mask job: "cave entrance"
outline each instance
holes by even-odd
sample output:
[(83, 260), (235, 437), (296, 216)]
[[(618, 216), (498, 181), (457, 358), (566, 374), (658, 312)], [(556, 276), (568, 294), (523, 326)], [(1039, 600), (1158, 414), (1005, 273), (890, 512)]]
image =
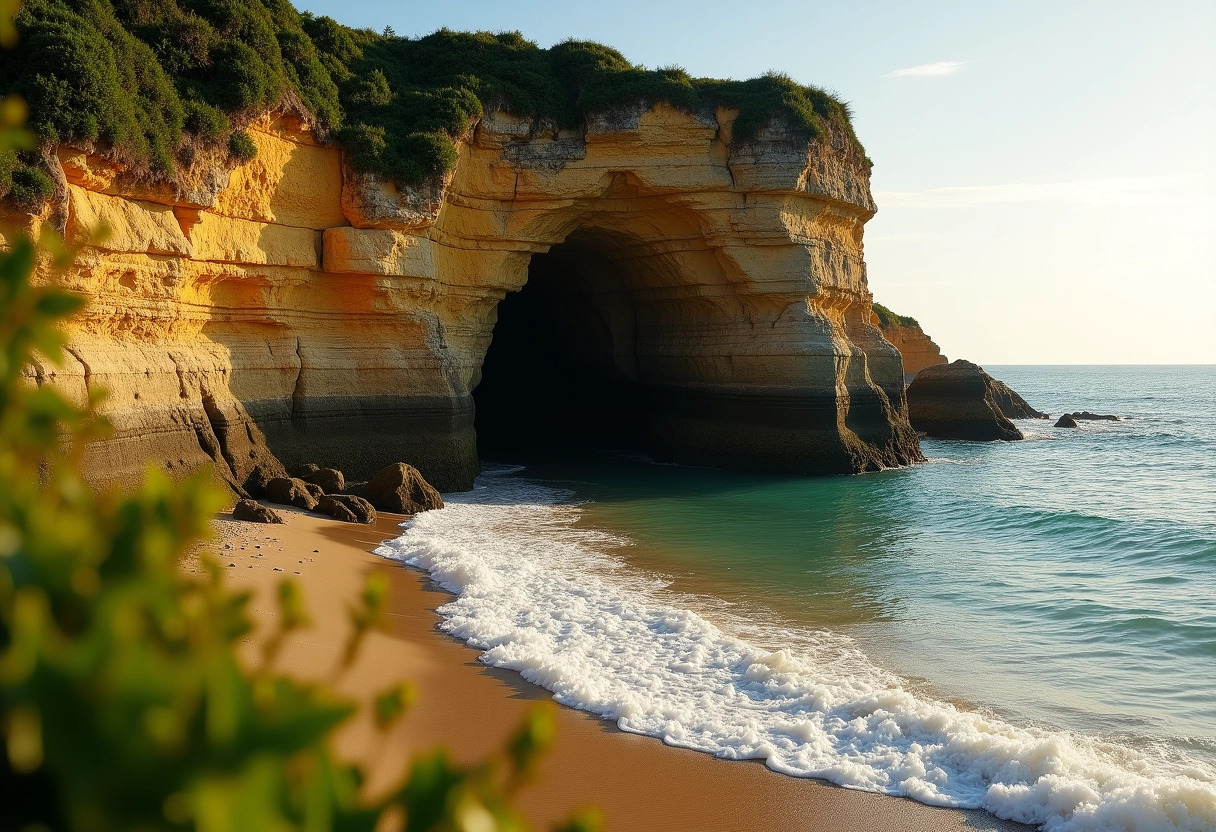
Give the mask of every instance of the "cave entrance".
[(641, 446), (646, 410), (643, 389), (637, 377), (636, 308), (618, 265), (603, 256), (604, 242), (593, 235), (576, 233), (546, 254), (533, 255), (524, 288), (505, 297), (498, 305), (498, 318), (482, 368), (481, 381), (473, 392), (479, 453), (490, 458), (516, 457), (537, 451), (574, 448), (635, 449)]

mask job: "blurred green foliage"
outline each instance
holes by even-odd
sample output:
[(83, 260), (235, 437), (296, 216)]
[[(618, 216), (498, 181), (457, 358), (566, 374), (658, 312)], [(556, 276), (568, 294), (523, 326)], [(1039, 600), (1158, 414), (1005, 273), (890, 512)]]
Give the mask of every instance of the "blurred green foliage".
[[(638, 104), (666, 103), (692, 113), (723, 105), (740, 109), (734, 135), (745, 140), (776, 118), (800, 141), (823, 136), (827, 125), (837, 123), (855, 143), (848, 106), (833, 95), (774, 73), (746, 81), (695, 79), (678, 66), (649, 70), (630, 63), (620, 52), (598, 43), (571, 40), (543, 50), (517, 32), (501, 33), (439, 31), (416, 40), (342, 26), (332, 19), (297, 12), (287, 0), (26, 0), (16, 20), (21, 36), (16, 55), (0, 66), (0, 92), (20, 94), (32, 107), (32, 126), (43, 144), (94, 145), (147, 177), (172, 179), (176, 158), (187, 158), (191, 143), (225, 143), (233, 129), (274, 107), (294, 103), (313, 116), (318, 127), (348, 150), (355, 166), (410, 185), (452, 168), (455, 160), (454, 142), (486, 108), (505, 108), (518, 115), (562, 127), (576, 127), (584, 117)], [(0, 195), (15, 193), (12, 175), (0, 160)]]
[[(90, 403), (69, 403), (38, 375), (62, 357), (64, 320), (84, 305), (81, 297), (32, 279), (36, 269), (67, 264), (71, 255), (51, 237), (36, 243), (17, 235), (0, 252), (0, 740), (0, 827), (33, 832), (135, 830), (318, 832), (325, 830), (517, 830), (525, 827), (510, 805), (511, 795), (529, 778), (554, 729), (548, 712), (534, 711), (500, 755), (474, 767), (457, 766), (441, 750), (416, 760), (398, 787), (377, 801), (360, 794), (363, 772), (332, 757), (329, 739), (354, 708), (324, 685), (305, 684), (274, 674), (273, 661), (284, 640), (309, 622), (299, 586), (289, 580), (279, 585), (277, 629), (266, 642), (260, 669), (250, 671), (238, 660), (237, 643), (250, 632), (246, 596), (225, 589), (219, 566), (204, 555), (200, 572), (188, 575), (180, 561), (209, 531), (209, 521), (224, 499), (204, 473), (177, 483), (153, 469), (134, 493), (97, 493), (84, 484), (81, 449), (108, 429)], [(373, 579), (351, 613), (354, 633), (345, 654), (348, 665), (384, 610), (386, 586)], [(395, 723), (410, 705), (411, 688), (399, 684), (375, 697), (373, 717), (382, 731)], [(0, 131), (0, 151), (28, 147), (30, 138), (12, 124), (20, 111), (10, 107)], [(595, 829), (595, 817), (583, 816), (562, 827), (570, 831)]]
[(874, 313), (879, 319), (880, 326), (884, 328), (892, 326), (919, 327), (919, 323), (916, 318), (896, 314), (888, 308), (878, 303), (873, 303), (873, 309)]

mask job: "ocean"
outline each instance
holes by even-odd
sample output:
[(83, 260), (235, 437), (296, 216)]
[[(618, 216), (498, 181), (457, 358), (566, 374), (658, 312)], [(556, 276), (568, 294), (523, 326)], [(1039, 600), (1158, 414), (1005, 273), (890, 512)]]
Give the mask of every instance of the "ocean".
[(1008, 443), (922, 441), (927, 464), (852, 477), (806, 478), (764, 476), (657, 464), (639, 456), (608, 453), (488, 464), (472, 493), (451, 495), (444, 510), (421, 514), (378, 553), (425, 570), (456, 597), (440, 609), (443, 629), (481, 650), (484, 663), (518, 671), (564, 704), (600, 714), (625, 729), (731, 759), (760, 758), (775, 771), (947, 806), (975, 808), (1051, 830), (1216, 830), (1216, 366), (987, 367), (1037, 408), (1053, 414), (1084, 409), (1120, 415), (1119, 422), (1083, 422), (1079, 430), (1055, 429), (1052, 421), (1020, 420), (1026, 441)]

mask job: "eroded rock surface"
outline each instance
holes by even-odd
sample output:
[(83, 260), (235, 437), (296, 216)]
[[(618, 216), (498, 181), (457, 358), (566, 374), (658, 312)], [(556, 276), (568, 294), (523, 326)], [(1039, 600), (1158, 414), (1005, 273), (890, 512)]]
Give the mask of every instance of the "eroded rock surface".
[(377, 515), (376, 510), (369, 501), (359, 496), (346, 494), (327, 495), (327, 497), (345, 506), (353, 514), (357, 522), (368, 524), (375, 522)]
[(993, 379), (993, 397), (1002, 414), (1011, 419), (1025, 419), (1029, 418), (1046, 419), (1050, 418), (1047, 414), (1039, 411), (1034, 408), (1021, 396), (999, 380)]
[(276, 478), (269, 482), (266, 489), (268, 501), (288, 505), (310, 511), (314, 510), (317, 505), (317, 495), (308, 488), (309, 484), (297, 478)]
[[(531, 119), (488, 113), (459, 144), (455, 172), (419, 188), (399, 189), (345, 168), (340, 150), (319, 144), (298, 120), (266, 118), (248, 129), (259, 154), (235, 169), (218, 157), (184, 178), (179, 193), (126, 180), (120, 167), (88, 153), (61, 147), (69, 236), (85, 247), (66, 281), (91, 299), (69, 333), (69, 366), (31, 368), (35, 382), (54, 385), (79, 402), (95, 387), (111, 391), (103, 409), (116, 431), (88, 451), (87, 468), (99, 483), (134, 482), (150, 459), (184, 472), (208, 464), (236, 491), (258, 495), (302, 461), (322, 460), (360, 481), (396, 460), (409, 460), (440, 490), (466, 490), (479, 470), (472, 399), (503, 296), (525, 285), (532, 256), (565, 245), (573, 281), (607, 333), (609, 358), (649, 404), (646, 451), (679, 462), (794, 472), (845, 473), (921, 460), (906, 414), (900, 356), (872, 322), (862, 245), (863, 225), (873, 214), (868, 164), (848, 137), (835, 135), (809, 146), (772, 127), (750, 142), (733, 141), (730, 109), (691, 115), (660, 106), (591, 120), (582, 131), (537, 133)], [(0, 216), (0, 236), (25, 219)], [(91, 235), (103, 223), (113, 230), (104, 243)]]
[(906, 391), (912, 427), (933, 438), (970, 440), (974, 441), (1019, 440), (1024, 436), (1002, 412), (997, 400), (998, 382), (972, 362), (959, 359), (947, 365), (934, 365), (921, 370)]
[(332, 496), (324, 495), (317, 502), (316, 511), (344, 522), (356, 523), (363, 522), (347, 505)]
[(1099, 421), (1120, 421), (1120, 417), (1112, 414), (1098, 414), (1087, 411), (1071, 412), (1071, 417), (1076, 420)]
[(341, 471), (331, 468), (315, 468), (317, 469), (299, 475), (300, 479), (318, 486), (325, 493), (336, 493), (345, 490), (345, 478)]
[(360, 489), (362, 496), (377, 510), (410, 515), (429, 510), (443, 508), (444, 504), (440, 495), (422, 476), (418, 470), (408, 464), (396, 463), (385, 468)]
[(280, 524), (284, 522), (282, 517), (277, 512), (250, 499), (240, 499), (232, 510), (232, 519), (240, 521), (255, 522), (267, 524)]
[(874, 323), (880, 327), (883, 337), (899, 351), (902, 357), (905, 381), (909, 383), (925, 367), (948, 363), (947, 357), (943, 355), (940, 348), (923, 330), (919, 325), (907, 325), (896, 323), (883, 326), (876, 314), (873, 318)]

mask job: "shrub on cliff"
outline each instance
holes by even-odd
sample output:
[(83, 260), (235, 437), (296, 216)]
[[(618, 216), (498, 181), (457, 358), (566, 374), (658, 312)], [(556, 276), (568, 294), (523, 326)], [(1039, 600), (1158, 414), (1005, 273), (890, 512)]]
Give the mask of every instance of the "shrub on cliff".
[(257, 146), (246, 131), (235, 131), (230, 135), (228, 143), (229, 151), (232, 157), (242, 162), (248, 162), (257, 157)]
[(879, 319), (880, 326), (884, 328), (894, 326), (915, 327), (919, 328), (919, 323), (916, 318), (896, 314), (888, 308), (878, 303), (873, 303), (873, 309), (874, 313)]
[(650, 70), (634, 65), (613, 48), (573, 39), (545, 51), (516, 33), (459, 33), (444, 29), (415, 39), (346, 28), (329, 18), (298, 13), (287, 0), (27, 0), (16, 20), (23, 40), (17, 54), (0, 66), (0, 94), (17, 93), (29, 102), (36, 130), (44, 144), (70, 143), (100, 150), (126, 165), (136, 174), (169, 180), (193, 141), (220, 143), (257, 116), (279, 107), (308, 115), (320, 131), (348, 149), (355, 166), (410, 185), (450, 169), (456, 159), (452, 144), (486, 108), (503, 108), (541, 123), (574, 128), (587, 116), (661, 102), (692, 113), (724, 106), (739, 109), (733, 135), (745, 140), (776, 119), (800, 141), (823, 137), (829, 124), (839, 125), (854, 142), (847, 105), (827, 93), (774, 73), (744, 82), (693, 78), (677, 66)]

